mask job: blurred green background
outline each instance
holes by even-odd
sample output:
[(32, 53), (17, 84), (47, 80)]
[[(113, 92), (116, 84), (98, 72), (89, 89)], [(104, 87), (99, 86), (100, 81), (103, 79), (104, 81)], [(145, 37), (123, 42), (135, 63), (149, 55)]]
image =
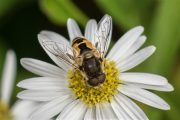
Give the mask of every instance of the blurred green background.
[[(48, 57), (40, 46), (37, 40), (37, 35), (40, 31), (45, 29), (57, 32), (68, 38), (66, 23), (68, 17), (74, 18), (80, 25), (83, 31), (86, 23), (89, 18), (94, 18), (99, 21), (102, 16), (107, 13), (113, 17), (113, 43), (115, 43), (117, 39), (129, 29), (138, 25), (143, 25), (145, 28), (145, 35), (148, 37), (146, 45), (154, 44), (157, 48), (156, 53), (145, 62), (131, 71), (139, 71), (156, 73), (164, 76), (168, 78), (170, 83), (175, 87), (175, 91), (168, 93), (157, 93), (161, 96), (171, 105), (171, 111), (163, 111), (140, 104), (143, 108), (151, 120), (175, 120), (179, 119), (180, 115), (180, 45), (180, 0), (86, 0), (88, 1), (82, 0), (0, 0), (0, 70), (2, 71), (5, 54), (8, 49), (12, 49), (16, 52), (18, 61), (23, 57), (30, 57), (50, 62), (53, 62)], [(18, 72), (16, 81), (17, 82), (28, 77), (35, 76), (22, 68), (18, 62)], [(13, 94), (12, 101), (12, 105), (16, 100), (16, 93), (21, 90), (16, 87)]]

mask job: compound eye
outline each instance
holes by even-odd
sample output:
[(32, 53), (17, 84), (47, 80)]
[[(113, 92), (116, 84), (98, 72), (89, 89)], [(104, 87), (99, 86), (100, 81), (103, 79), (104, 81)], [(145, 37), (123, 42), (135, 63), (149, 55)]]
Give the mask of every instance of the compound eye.
[(99, 74), (98, 79), (99, 83), (103, 83), (104, 82), (106, 77), (104, 73), (100, 75)]
[(90, 79), (87, 81), (89, 85), (94, 86), (98, 86), (99, 84), (99, 82), (97, 78), (92, 78), (94, 79)]

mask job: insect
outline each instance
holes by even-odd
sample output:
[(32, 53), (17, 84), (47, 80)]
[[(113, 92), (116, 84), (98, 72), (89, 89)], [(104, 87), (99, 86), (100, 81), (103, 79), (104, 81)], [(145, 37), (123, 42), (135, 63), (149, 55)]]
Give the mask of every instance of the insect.
[(62, 62), (75, 68), (80, 70), (83, 76), (85, 76), (86, 82), (87, 80), (88, 85), (93, 86), (98, 86), (104, 82), (106, 78), (106, 76), (104, 72), (104, 68), (105, 64), (104, 59), (106, 53), (110, 42), (112, 25), (111, 17), (107, 15), (104, 16), (97, 26), (97, 31), (96, 29), (94, 36), (96, 38), (90, 41), (84, 37), (81, 37), (77, 36), (77, 37), (73, 39), (71, 45), (67, 44), (65, 45), (62, 43), (56, 41), (50, 40), (44, 40), (42, 44), (43, 44), (44, 48), (54, 55), (56, 57)]
[(103, 60), (100, 55), (96, 48), (92, 45), (92, 43), (85, 38), (81, 37), (78, 37), (74, 39), (72, 43), (72, 48), (76, 51), (76, 55), (75, 60), (77, 64), (78, 62), (79, 69), (82, 71), (82, 75), (84, 72), (86, 78), (89, 85), (93, 86), (97, 86), (105, 81), (105, 74), (103, 70)]

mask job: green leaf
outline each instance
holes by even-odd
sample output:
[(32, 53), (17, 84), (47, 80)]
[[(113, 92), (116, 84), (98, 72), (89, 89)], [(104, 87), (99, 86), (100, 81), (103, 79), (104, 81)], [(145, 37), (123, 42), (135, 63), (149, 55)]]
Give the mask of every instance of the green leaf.
[[(0, 36), (0, 78), (2, 77), (2, 73), (4, 64), (5, 60), (4, 62), (5, 58), (6, 50), (6, 45), (2, 42), (3, 40)], [(0, 80), (0, 87), (1, 85), (1, 79)]]
[[(155, 108), (149, 108), (147, 112), (147, 117), (148, 115), (149, 120), (161, 120), (162, 116), (162, 111), (159, 110)], [(148, 107), (149, 107), (149, 106), (148, 105)]]
[[(120, 27), (123, 27), (124, 29), (128, 29), (133, 27), (137, 25), (139, 25), (144, 21), (146, 21), (146, 23), (151, 20), (147, 17), (152, 15), (151, 14), (153, 13), (148, 11), (153, 9), (149, 9), (151, 5), (152, 1), (146, 0), (138, 0), (134, 1), (130, 0), (97, 0), (96, 2), (99, 7), (104, 11), (113, 16), (114, 19)], [(150, 14), (147, 14), (148, 13)]]
[(42, 10), (47, 16), (51, 21), (58, 25), (61, 25), (66, 24), (68, 18), (70, 18), (70, 17), (77, 20), (81, 25), (85, 25), (86, 22), (88, 18), (86, 16), (71, 0), (40, 0), (40, 6)]
[(155, 45), (157, 48), (156, 52), (155, 53), (151, 58), (148, 65), (147, 70), (153, 72), (168, 76), (171, 74), (172, 69), (175, 62), (176, 57), (180, 43), (180, 27), (179, 23), (180, 19), (180, 15), (179, 13), (180, 9), (179, 4), (180, 6), (180, 1), (178, 0), (161, 0), (158, 8), (156, 12), (157, 13), (155, 16), (153, 24), (150, 30), (150, 37), (151, 43)]
[(2, 16), (7, 12), (13, 7), (14, 7), (15, 4), (17, 4), (18, 0), (0, 0), (0, 18)]
[(170, 105), (171, 109), (169, 111), (163, 112), (163, 117), (164, 119), (162, 120), (178, 120), (179, 118), (180, 109), (179, 108), (179, 100), (180, 96), (179, 91), (173, 91), (173, 93), (169, 93), (172, 95), (167, 95), (162, 97), (167, 101), (167, 103)]

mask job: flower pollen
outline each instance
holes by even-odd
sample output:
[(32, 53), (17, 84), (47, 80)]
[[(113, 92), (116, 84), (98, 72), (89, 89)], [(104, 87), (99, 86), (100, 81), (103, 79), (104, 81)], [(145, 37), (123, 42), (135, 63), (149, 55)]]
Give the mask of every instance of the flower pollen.
[(98, 86), (95, 87), (88, 85), (87, 80), (85, 80), (85, 79), (79, 70), (75, 69), (69, 70), (69, 76), (68, 74), (69, 84), (69, 89), (70, 87), (77, 98), (82, 100), (83, 102), (89, 106), (92, 106), (98, 103), (106, 102), (110, 102), (113, 96), (117, 93), (117, 89), (119, 85), (120, 81), (119, 78), (119, 71), (116, 67), (116, 65), (114, 61), (111, 61), (105, 60), (105, 65), (104, 69), (106, 77), (106, 79), (103, 83)]
[(0, 101), (0, 120), (11, 120), (11, 114), (9, 110), (9, 106), (5, 103), (6, 102)]

